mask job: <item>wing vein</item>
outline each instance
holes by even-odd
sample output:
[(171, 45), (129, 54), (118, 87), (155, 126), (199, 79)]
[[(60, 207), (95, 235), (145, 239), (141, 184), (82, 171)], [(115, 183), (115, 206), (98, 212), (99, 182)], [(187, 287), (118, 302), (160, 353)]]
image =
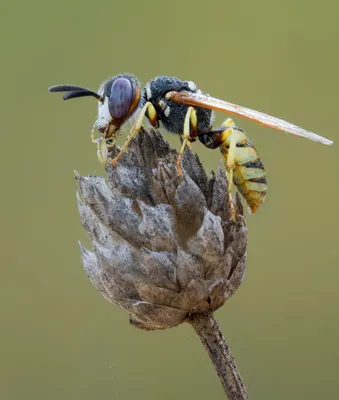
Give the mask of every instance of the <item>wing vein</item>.
[(211, 109), (229, 114), (234, 115), (250, 120), (259, 124), (273, 129), (309, 139), (313, 141), (329, 145), (333, 144), (333, 141), (286, 121), (261, 112), (257, 111), (231, 103), (199, 93), (181, 92), (177, 92), (173, 91), (168, 93), (166, 97), (177, 103)]

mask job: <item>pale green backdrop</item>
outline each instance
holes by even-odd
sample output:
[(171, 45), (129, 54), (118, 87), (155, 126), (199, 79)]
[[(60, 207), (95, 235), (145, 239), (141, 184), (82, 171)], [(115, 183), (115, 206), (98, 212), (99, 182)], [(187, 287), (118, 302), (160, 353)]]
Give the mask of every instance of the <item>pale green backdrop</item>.
[[(256, 216), (248, 216), (249, 239), (248, 270), (242, 287), (227, 305), (217, 312), (217, 317), (232, 347), (252, 399), (338, 399), (339, 338), (338, 183), (339, 4), (336, 0), (232, 1), (79, 1), (4, 1), (0, 11), (1, 71), (1, 169), (0, 400), (185, 399), (224, 399), (224, 394), (209, 359), (189, 325), (163, 332), (141, 332), (128, 325), (127, 313), (105, 301), (90, 284), (81, 266), (77, 239), (86, 240), (77, 212), (73, 168), (82, 174), (103, 173), (88, 135), (97, 112), (94, 99), (81, 99), (64, 104), (60, 96), (46, 93), (51, 84), (70, 83), (96, 88), (106, 77), (122, 72), (133, 72), (144, 82), (157, 75), (168, 74), (195, 81), (203, 90), (215, 96), (281, 117), (337, 141), (334, 146), (329, 147), (272, 131), (238, 119), (259, 151), (267, 169), (269, 190), (265, 204)], [(216, 168), (220, 161), (219, 152), (194, 146), (208, 169)], [(179, 140), (173, 136), (170, 141), (177, 145)], [(216, 121), (221, 122), (224, 116), (219, 114)]]

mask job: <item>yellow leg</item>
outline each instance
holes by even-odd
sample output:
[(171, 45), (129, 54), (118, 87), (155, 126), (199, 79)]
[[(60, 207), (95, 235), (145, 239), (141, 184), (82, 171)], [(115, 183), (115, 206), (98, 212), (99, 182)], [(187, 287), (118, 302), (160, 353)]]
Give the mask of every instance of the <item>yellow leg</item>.
[(108, 153), (106, 141), (104, 138), (101, 138), (97, 139), (97, 157), (98, 159), (101, 164), (106, 164), (107, 160)]
[(91, 141), (97, 145), (97, 157), (100, 163), (102, 164), (106, 164), (107, 160), (107, 156), (108, 152), (107, 148), (113, 144), (112, 139), (113, 138), (106, 139), (102, 136), (98, 138), (94, 138), (94, 130), (95, 124), (91, 132)]
[[(227, 170), (228, 174), (229, 182), (229, 187), (228, 191), (231, 192), (233, 185), (233, 171), (235, 167), (234, 155), (236, 147), (237, 142), (237, 138), (236, 131), (232, 130), (235, 125), (232, 119), (228, 117), (221, 126), (228, 128), (222, 133), (221, 139), (223, 144), (222, 148), (224, 148), (223, 154), (226, 156), (224, 158), (225, 162), (225, 166)], [(225, 150), (226, 145), (229, 147)]]
[(147, 110), (148, 112), (149, 119), (152, 125), (155, 126), (157, 122), (156, 115), (156, 111), (152, 103), (148, 102), (143, 106), (143, 107), (139, 113), (138, 117), (125, 142), (121, 149), (121, 150), (115, 158), (111, 160), (111, 164), (115, 167), (117, 162), (130, 145), (130, 143), (140, 130), (142, 126), (144, 118)]
[(228, 190), (229, 202), (231, 210), (231, 219), (235, 220), (235, 210), (234, 205), (232, 199), (232, 193), (231, 193), (233, 186), (233, 172), (236, 166), (235, 163), (235, 153), (237, 141), (238, 140), (237, 131), (232, 129), (235, 125), (232, 119), (229, 118), (221, 125), (227, 128), (222, 134), (222, 140), (223, 144), (221, 147), (222, 153), (224, 157), (225, 164), (228, 182)]
[(232, 128), (236, 126), (234, 122), (231, 118), (226, 119), (223, 123), (222, 126), (224, 126), (228, 128)]
[(194, 132), (196, 132), (197, 120), (197, 118), (195, 110), (193, 107), (189, 107), (185, 117), (183, 135), (184, 135), (184, 139), (177, 159), (177, 171), (178, 175), (182, 176), (183, 172), (181, 166), (181, 161), (184, 153), (185, 147), (190, 145), (189, 139), (191, 138), (191, 127)]
[(235, 161), (234, 159), (236, 146), (237, 142), (237, 138), (235, 133), (232, 128), (232, 133), (231, 133), (229, 141), (230, 141), (226, 162), (226, 167), (228, 171), (230, 176), (229, 187), (229, 193), (232, 189), (233, 185), (233, 171), (235, 167)]

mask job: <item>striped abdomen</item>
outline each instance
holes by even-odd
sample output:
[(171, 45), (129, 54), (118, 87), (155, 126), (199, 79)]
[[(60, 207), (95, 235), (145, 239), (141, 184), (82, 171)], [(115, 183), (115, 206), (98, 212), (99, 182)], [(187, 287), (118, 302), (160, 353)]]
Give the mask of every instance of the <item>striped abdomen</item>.
[(267, 183), (265, 170), (258, 153), (243, 131), (239, 130), (234, 130), (232, 135), (230, 135), (226, 142), (230, 142), (232, 136), (236, 133), (236, 147), (234, 150), (234, 161), (233, 180), (239, 191), (245, 199), (252, 213), (255, 213), (263, 202), (267, 191)]

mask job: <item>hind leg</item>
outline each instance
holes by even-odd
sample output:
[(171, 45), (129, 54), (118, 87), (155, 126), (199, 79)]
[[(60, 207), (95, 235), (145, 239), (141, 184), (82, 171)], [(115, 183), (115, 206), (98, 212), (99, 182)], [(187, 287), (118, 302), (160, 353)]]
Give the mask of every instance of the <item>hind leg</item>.
[(226, 174), (228, 182), (228, 196), (231, 213), (231, 219), (235, 221), (235, 210), (232, 197), (233, 179), (233, 172), (236, 166), (235, 160), (235, 156), (236, 146), (238, 139), (237, 130), (234, 129), (235, 125), (232, 119), (228, 118), (218, 129), (214, 129), (198, 136), (200, 141), (208, 148), (215, 149), (219, 147), (221, 152), (226, 170)]
[(231, 191), (233, 187), (233, 172), (235, 168), (235, 161), (234, 159), (237, 140), (236, 136), (233, 129), (235, 125), (232, 119), (228, 117), (221, 126), (227, 128), (222, 132), (221, 137), (222, 144), (221, 147), (222, 152), (224, 156), (224, 152), (223, 151), (225, 147), (227, 149), (227, 152), (225, 152), (225, 156), (223, 157), (226, 169), (228, 176), (228, 190), (231, 202)]

